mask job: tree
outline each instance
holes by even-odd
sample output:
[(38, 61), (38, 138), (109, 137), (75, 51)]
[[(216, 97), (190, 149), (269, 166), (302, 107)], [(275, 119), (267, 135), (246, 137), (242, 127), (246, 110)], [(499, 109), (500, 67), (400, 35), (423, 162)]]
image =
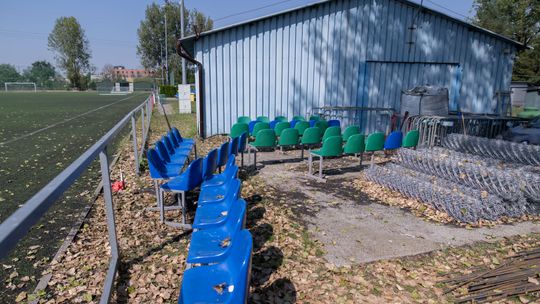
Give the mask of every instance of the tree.
[(0, 87), (3, 88), (6, 81), (7, 82), (16, 82), (21, 80), (21, 76), (18, 72), (15, 67), (9, 64), (0, 64)]
[[(137, 47), (137, 53), (141, 59), (141, 64), (147, 69), (156, 69), (160, 75), (165, 66), (165, 14), (167, 17), (167, 35), (168, 65), (170, 70), (174, 71), (176, 79), (181, 79), (180, 58), (176, 53), (175, 47), (177, 38), (180, 38), (180, 6), (176, 3), (169, 3), (161, 7), (156, 4), (151, 4), (147, 6), (144, 20), (142, 20), (138, 30), (139, 44)], [(186, 9), (184, 15), (186, 35), (190, 35), (196, 32), (206, 31), (212, 29), (213, 25), (213, 21), (208, 17), (196, 10), (190, 11)]]
[(122, 78), (122, 77), (117, 76), (115, 72), (114, 66), (110, 64), (105, 64), (102, 69), (102, 73), (101, 73), (104, 79), (104, 80), (108, 80), (112, 82), (116, 82), (123, 79)]
[(35, 61), (30, 67), (24, 71), (23, 76), (27, 81), (34, 82), (40, 87), (51, 89), (55, 80), (57, 74), (55, 69), (53, 65), (46, 61)]
[(536, 0), (475, 0), (474, 3), (476, 14), (474, 22), (480, 26), (511, 38), (533, 49), (519, 50), (518, 52), (513, 73), (513, 80), (529, 81), (536, 84), (540, 84), (540, 1)]
[(48, 37), (48, 46), (55, 54), (58, 66), (65, 71), (68, 79), (72, 87), (82, 90), (86, 85), (84, 75), (92, 70), (89, 62), (90, 56), (89, 43), (85, 35), (84, 31), (75, 17), (61, 17), (57, 19), (53, 30)]

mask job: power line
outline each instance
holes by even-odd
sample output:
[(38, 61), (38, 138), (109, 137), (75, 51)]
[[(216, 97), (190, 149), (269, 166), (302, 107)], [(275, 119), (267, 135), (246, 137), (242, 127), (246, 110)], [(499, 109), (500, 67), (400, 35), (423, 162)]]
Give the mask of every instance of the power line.
[[(22, 38), (31, 39), (42, 38), (46, 38), (50, 35), (46, 33), (35, 32), (31, 32), (14, 30), (4, 29), (0, 29), (0, 34), (17, 35), (17, 36), (13, 38)], [(94, 37), (86, 37), (90, 40), (112, 44), (122, 44), (125, 46), (135, 47), (137, 45), (131, 41), (127, 41), (107, 39)], [(20, 35), (28, 35), (25, 37)]]
[(430, 3), (435, 6), (447, 11), (451, 12), (456, 15), (463, 17), (465, 19), (470, 19), (470, 17), (462, 14), (458, 12), (448, 8), (433, 1), (429, 0), (425, 0), (425, 1)]

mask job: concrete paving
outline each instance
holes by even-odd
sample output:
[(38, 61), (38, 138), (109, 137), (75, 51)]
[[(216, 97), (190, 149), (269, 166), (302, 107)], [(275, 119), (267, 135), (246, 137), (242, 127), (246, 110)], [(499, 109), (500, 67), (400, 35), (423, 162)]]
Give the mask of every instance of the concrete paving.
[(355, 158), (346, 158), (325, 160), (325, 168), (333, 168), (322, 172), (328, 174), (323, 183), (307, 175), (307, 162), (301, 162), (299, 151), (289, 151), (284, 154), (277, 152), (258, 153), (258, 173), (266, 182), (282, 192), (286, 203), (307, 226), (312, 235), (324, 244), (326, 253), (325, 259), (339, 266), (419, 254), (451, 246), (459, 246), (481, 241), (494, 241), (504, 237), (540, 231), (540, 224), (530, 222), (523, 222), (512, 225), (501, 225), (491, 228), (466, 229), (452, 225), (445, 225), (422, 219), (405, 210), (381, 204), (371, 200), (362, 192), (347, 185), (351, 181), (358, 178), (362, 169)]

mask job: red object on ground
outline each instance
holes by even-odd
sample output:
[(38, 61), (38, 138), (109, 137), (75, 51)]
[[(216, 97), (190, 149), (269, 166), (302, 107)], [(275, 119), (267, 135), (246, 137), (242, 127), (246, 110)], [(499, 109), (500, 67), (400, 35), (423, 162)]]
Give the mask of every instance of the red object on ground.
[(115, 181), (112, 185), (111, 187), (113, 192), (118, 192), (125, 189), (125, 182), (123, 181)]

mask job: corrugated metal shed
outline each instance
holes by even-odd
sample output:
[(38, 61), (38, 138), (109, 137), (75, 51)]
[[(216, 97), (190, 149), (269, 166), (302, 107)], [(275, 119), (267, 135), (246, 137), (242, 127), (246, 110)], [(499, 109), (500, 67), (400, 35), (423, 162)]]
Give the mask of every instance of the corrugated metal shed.
[[(496, 107), (495, 92), (509, 90), (513, 61), (516, 49), (522, 46), (511, 40), (410, 2), (398, 0), (333, 0), (319, 3), (202, 34), (198, 38), (188, 37), (181, 42), (203, 66), (204, 97), (203, 102), (205, 136), (228, 132), (238, 116), (244, 115), (254, 117), (262, 115), (272, 117), (283, 115), (290, 119), (295, 115), (307, 115), (313, 108), (325, 106), (393, 108), (399, 110), (401, 90), (424, 84), (441, 85), (448, 87), (451, 93), (450, 109), (457, 110), (458, 104), (463, 112), (492, 113)], [(363, 114), (360, 118), (363, 128), (367, 131), (385, 128), (386, 121), (372, 115)]]

